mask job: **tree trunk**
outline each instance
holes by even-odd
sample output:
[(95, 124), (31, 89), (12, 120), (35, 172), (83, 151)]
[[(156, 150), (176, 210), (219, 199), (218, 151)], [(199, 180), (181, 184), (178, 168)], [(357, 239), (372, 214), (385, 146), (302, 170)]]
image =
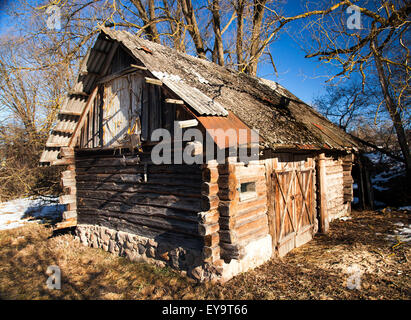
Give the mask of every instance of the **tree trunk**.
[(217, 63), (222, 66), (224, 65), (224, 52), (222, 38), (220, 22), (219, 4), (219, 0), (213, 0), (212, 7), (212, 17), (215, 41), (214, 43), (213, 56), (213, 62)]
[(158, 32), (156, 25), (157, 24), (152, 22), (155, 20), (155, 14), (154, 1), (152, 0), (149, 1), (149, 15), (148, 15), (146, 10), (141, 1), (142, 0), (132, 0), (133, 5), (137, 8), (139, 15), (143, 22), (146, 27), (143, 32), (148, 36), (149, 40), (160, 44), (160, 40)]
[(180, 4), (185, 18), (188, 26), (189, 26), (188, 30), (192, 38), (199, 58), (206, 59), (206, 55), (205, 53), (203, 41), (201, 35), (195, 15), (191, 0), (178, 0)]
[(177, 12), (176, 10), (174, 17), (172, 14), (170, 10), (170, 6), (168, 2), (168, 0), (163, 0), (164, 10), (165, 8), (165, 14), (169, 20), (170, 33), (173, 35), (172, 38), (174, 45), (174, 49), (181, 52), (185, 52), (185, 48), (184, 43), (182, 40), (182, 29), (180, 23), (181, 23), (182, 15), (181, 6), (179, 2), (177, 2)]
[(383, 94), (386, 106), (387, 109), (393, 122), (397, 137), (406, 165), (407, 175), (410, 176), (411, 164), (411, 157), (409, 147), (407, 141), (405, 132), (400, 114), (398, 109), (392, 98), (388, 88), (388, 85), (383, 66), (381, 60), (380, 55), (377, 51), (375, 41), (375, 39), (371, 39), (370, 45), (374, 55), (374, 59), (378, 74), (380, 84)]
[(246, 73), (251, 75), (256, 76), (257, 72), (257, 67), (259, 58), (258, 54), (260, 43), (260, 36), (263, 18), (264, 17), (265, 5), (268, 0), (254, 0), (253, 23), (253, 27), (251, 39), (250, 58), (249, 62), (246, 69)]
[(244, 0), (237, 0), (237, 3), (235, 7), (236, 12), (237, 16), (237, 24), (236, 47), (237, 63), (238, 67), (238, 71), (243, 72), (245, 67), (243, 53), (243, 41), (244, 19), (243, 17), (244, 13)]

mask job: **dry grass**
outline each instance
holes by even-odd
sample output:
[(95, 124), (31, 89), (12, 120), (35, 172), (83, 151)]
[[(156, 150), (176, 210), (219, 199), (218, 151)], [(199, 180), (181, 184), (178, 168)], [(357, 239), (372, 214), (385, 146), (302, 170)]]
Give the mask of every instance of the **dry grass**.
[[(84, 247), (75, 240), (71, 234), (60, 235), (52, 237), (52, 232), (44, 226), (32, 225), (13, 230), (0, 232), (0, 299), (7, 299), (411, 299), (410, 275), (411, 271), (408, 259), (410, 252), (409, 244), (402, 244), (394, 250), (383, 234), (392, 233), (393, 227), (392, 223), (400, 221), (407, 222), (407, 214), (400, 213), (353, 212), (353, 220), (332, 222), (330, 234), (318, 236), (311, 242), (295, 250), (282, 259), (274, 259), (254, 270), (240, 275), (223, 285), (199, 284), (182, 276), (168, 268), (160, 268), (143, 263), (135, 263), (100, 250)], [(353, 264), (359, 265), (364, 272), (360, 290), (351, 290), (347, 288), (347, 268)], [(62, 290), (49, 290), (46, 285), (47, 278), (46, 271), (49, 265), (58, 265), (62, 272)]]

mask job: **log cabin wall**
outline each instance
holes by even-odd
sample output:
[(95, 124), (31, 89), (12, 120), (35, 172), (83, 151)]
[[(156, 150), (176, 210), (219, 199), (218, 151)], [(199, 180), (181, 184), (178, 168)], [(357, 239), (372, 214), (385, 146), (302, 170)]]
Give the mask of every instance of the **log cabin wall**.
[(349, 164), (351, 155), (327, 155), (325, 159), (326, 184), (326, 188), (328, 220), (330, 222), (339, 217), (349, 214), (351, 210), (352, 192), (351, 164)]
[[(163, 264), (168, 264), (175, 268), (193, 273), (197, 272), (197, 276), (204, 277), (203, 267), (204, 259), (203, 255), (204, 247), (212, 247), (214, 242), (212, 235), (212, 214), (207, 215), (202, 208), (210, 209), (209, 204), (202, 202), (202, 169), (200, 165), (155, 165), (141, 161), (137, 155), (117, 155), (77, 151), (76, 156), (78, 235), (83, 243), (135, 259), (151, 260)], [(205, 249), (208, 258), (214, 254)], [(120, 239), (135, 239), (131, 243)]]
[(268, 228), (267, 209), (267, 195), (264, 164), (259, 161), (253, 161), (247, 164), (236, 162), (235, 158), (229, 158), (227, 162), (218, 166), (218, 193), (219, 203), (218, 208), (219, 216), (219, 231), (221, 258), (224, 262), (223, 269), (223, 278), (229, 278), (240, 272), (244, 272), (270, 259), (272, 252), (271, 239)]

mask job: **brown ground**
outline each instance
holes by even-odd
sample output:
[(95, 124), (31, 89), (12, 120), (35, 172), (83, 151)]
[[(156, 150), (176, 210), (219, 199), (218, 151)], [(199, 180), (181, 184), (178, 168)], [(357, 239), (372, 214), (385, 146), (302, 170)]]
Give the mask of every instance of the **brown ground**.
[[(159, 268), (143, 263), (133, 263), (123, 258), (112, 255), (99, 249), (88, 248), (81, 245), (69, 234), (51, 237), (51, 230), (36, 224), (9, 231), (0, 231), (0, 299), (411, 299), (411, 284), (410, 243), (404, 243), (394, 246), (398, 241), (393, 236), (391, 240), (386, 240), (386, 234), (394, 234), (395, 223), (401, 222), (409, 226), (410, 218), (405, 212), (368, 212), (353, 212), (351, 220), (344, 221), (338, 220), (332, 222), (329, 235), (317, 235), (314, 240), (303, 246), (294, 250), (282, 259), (276, 258), (256, 269), (238, 276), (223, 285), (199, 284), (180, 275), (168, 268)], [(49, 290), (46, 285), (47, 276), (46, 272), (48, 265), (58, 265), (62, 272), (62, 290)], [(361, 271), (361, 288), (349, 290), (347, 284), (351, 275), (348, 269), (354, 265)]]

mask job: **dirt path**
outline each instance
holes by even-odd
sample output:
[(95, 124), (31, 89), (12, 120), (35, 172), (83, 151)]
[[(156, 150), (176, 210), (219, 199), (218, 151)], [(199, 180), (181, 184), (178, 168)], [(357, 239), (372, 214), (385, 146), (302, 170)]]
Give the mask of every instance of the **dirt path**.
[[(410, 225), (410, 215), (403, 212), (368, 212), (352, 212), (352, 219), (332, 221), (329, 234), (316, 236), (310, 243), (294, 250), (282, 259), (276, 258), (256, 269), (238, 276), (223, 285), (199, 284), (180, 275), (168, 268), (160, 268), (142, 263), (134, 263), (103, 251), (82, 246), (69, 234), (51, 237), (51, 231), (43, 226), (32, 225), (12, 230), (0, 231), (0, 298), (11, 299), (411, 299), (411, 285), (410, 242), (405, 242), (406, 238), (395, 231)], [(62, 276), (61, 290), (49, 290), (46, 285), (47, 278), (46, 271), (49, 265), (57, 265), (61, 268)], [(401, 236), (397, 242), (396, 234)]]

